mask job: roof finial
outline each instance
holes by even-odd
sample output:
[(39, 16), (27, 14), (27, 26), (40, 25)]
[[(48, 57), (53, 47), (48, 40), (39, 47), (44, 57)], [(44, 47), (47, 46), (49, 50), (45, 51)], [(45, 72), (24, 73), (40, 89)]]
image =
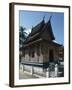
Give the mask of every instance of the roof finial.
[(49, 19), (49, 22), (51, 20), (52, 16), (52, 14)]
[(43, 16), (43, 21), (45, 18), (45, 16)]
[(32, 28), (33, 30), (33, 26), (32, 24)]

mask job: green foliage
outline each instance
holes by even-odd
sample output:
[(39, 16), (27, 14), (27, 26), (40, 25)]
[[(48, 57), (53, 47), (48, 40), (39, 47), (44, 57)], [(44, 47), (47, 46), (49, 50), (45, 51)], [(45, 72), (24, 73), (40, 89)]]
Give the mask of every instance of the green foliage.
[(26, 28), (21, 26), (20, 25), (19, 32), (19, 37), (23, 40), (25, 40), (27, 36), (27, 33), (25, 32)]

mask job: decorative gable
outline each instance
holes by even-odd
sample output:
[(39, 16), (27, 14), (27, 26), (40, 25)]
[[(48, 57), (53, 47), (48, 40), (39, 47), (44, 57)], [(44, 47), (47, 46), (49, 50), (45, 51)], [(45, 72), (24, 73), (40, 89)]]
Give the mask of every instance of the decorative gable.
[(55, 40), (55, 39), (52, 29), (51, 25), (51, 21), (49, 20), (44, 26), (42, 30), (42, 31), (41, 35), (43, 39), (51, 41), (51, 40)]

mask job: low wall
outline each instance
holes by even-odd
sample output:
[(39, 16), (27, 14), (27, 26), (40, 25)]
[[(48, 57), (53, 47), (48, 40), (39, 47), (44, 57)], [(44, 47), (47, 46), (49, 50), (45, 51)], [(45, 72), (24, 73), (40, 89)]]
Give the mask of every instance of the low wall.
[[(48, 77), (58, 77), (59, 75), (58, 73), (59, 73), (58, 67), (59, 67), (58, 64), (55, 64), (54, 69), (52, 69), (52, 66), (54, 66), (51, 64), (52, 66), (49, 66), (48, 68), (43, 68), (43, 67), (41, 67), (41, 65), (38, 65), (38, 66), (37, 65), (30, 64), (31, 65), (27, 64), (26, 66), (25, 64), (20, 64), (20, 69), (23, 73), (24, 71), (28, 72), (30, 74), (37, 77), (47, 77), (48, 78)], [(39, 67), (40, 66), (40, 67)]]
[(28, 74), (35, 75), (35, 74), (41, 76), (42, 77), (46, 77), (46, 73), (43, 71), (45, 71), (42, 67), (38, 67), (29, 65), (20, 64), (20, 69), (22, 72), (26, 71), (30, 73)]

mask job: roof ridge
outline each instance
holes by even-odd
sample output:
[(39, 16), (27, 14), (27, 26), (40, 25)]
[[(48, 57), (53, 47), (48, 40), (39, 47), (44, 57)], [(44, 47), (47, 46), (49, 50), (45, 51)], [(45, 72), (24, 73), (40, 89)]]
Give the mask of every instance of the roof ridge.
[(39, 25), (46, 22), (45, 21), (44, 19), (41, 21), (32, 28), (32, 29)]

